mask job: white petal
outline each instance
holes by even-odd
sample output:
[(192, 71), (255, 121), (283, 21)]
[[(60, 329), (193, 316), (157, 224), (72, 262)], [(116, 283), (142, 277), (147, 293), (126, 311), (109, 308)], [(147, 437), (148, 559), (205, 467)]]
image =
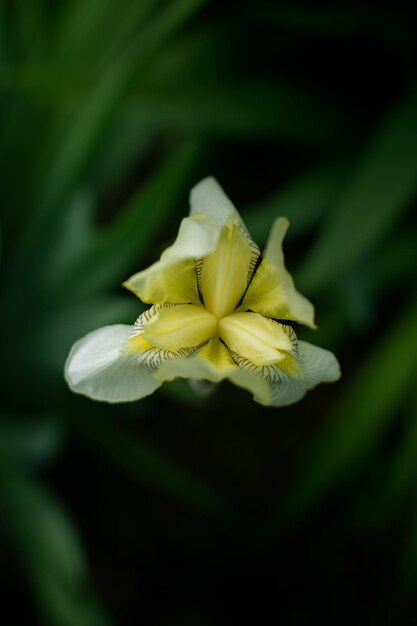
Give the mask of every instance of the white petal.
[(214, 177), (207, 177), (197, 184), (190, 192), (191, 215), (198, 214), (203, 214), (213, 219), (217, 223), (220, 228), (227, 222), (238, 223), (243, 223), (236, 209)]
[(331, 352), (303, 341), (298, 341), (299, 359), (304, 369), (304, 373), (305, 379), (309, 381), (309, 388), (319, 383), (324, 382), (328, 383), (337, 381), (341, 375), (340, 367), (335, 355)]
[(337, 381), (341, 376), (339, 363), (333, 353), (303, 341), (298, 341), (298, 359), (302, 368), (302, 376), (291, 377), (277, 367), (276, 370), (276, 378), (271, 385), (271, 400), (269, 404), (273, 406), (282, 406), (291, 404), (301, 399), (307, 391), (319, 384), (324, 382), (328, 383)]
[(123, 350), (132, 331), (132, 326), (119, 324), (104, 327), (90, 333), (74, 344), (67, 360), (65, 368), (65, 377), (72, 391), (85, 395), (95, 400), (111, 402), (125, 402), (140, 399), (150, 394), (162, 384), (153, 378), (151, 370), (141, 363), (141, 355), (137, 353), (128, 353)]

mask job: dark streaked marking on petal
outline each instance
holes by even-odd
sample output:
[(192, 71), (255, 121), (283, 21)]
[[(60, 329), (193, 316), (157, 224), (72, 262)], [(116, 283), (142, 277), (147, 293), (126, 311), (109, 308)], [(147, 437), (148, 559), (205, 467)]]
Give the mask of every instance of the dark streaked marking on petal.
[[(140, 351), (136, 352), (138, 363), (154, 370), (158, 369), (164, 362), (171, 359), (184, 358), (202, 348), (208, 342), (203, 342), (196, 346), (184, 348), (174, 351), (153, 347)], [(182, 305), (168, 304), (156, 304), (148, 309), (138, 317), (129, 336), (129, 340), (138, 337), (143, 333), (145, 324), (155, 316), (160, 309), (165, 308), (170, 308)]]

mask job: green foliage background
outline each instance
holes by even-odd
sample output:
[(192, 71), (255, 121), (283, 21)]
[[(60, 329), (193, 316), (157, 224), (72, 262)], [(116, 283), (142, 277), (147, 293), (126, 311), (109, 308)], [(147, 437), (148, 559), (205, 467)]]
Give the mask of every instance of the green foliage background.
[[(417, 135), (416, 44), (413, 14), (405, 3), (360, 3), (220, 2), (205, 0), (4, 0), (0, 2), (1, 347), (0, 492), (1, 623), (7, 625), (98, 626), (139, 624), (168, 626), (240, 624), (244, 617), (255, 623), (311, 624), (314, 618), (339, 624), (414, 624), (417, 617), (417, 309), (416, 264)], [(115, 322), (132, 323), (144, 307), (120, 287), (121, 281), (158, 258), (188, 210), (188, 189), (206, 175), (214, 174), (239, 208), (253, 237), (262, 245), (275, 216), (286, 215), (292, 224), (284, 251), (297, 285), (316, 305), (319, 331), (298, 330), (301, 337), (337, 353), (344, 373), (340, 383), (317, 388), (296, 406), (270, 410), (254, 404), (246, 393), (224, 382), (210, 398), (200, 398), (183, 380), (165, 386), (153, 396), (131, 405), (105, 406), (71, 394), (63, 382), (63, 365), (71, 344), (89, 330)]]

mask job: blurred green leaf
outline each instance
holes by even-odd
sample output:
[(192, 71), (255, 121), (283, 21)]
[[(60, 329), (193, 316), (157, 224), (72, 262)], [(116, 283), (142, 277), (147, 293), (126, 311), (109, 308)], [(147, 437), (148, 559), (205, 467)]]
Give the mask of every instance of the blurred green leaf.
[(63, 137), (55, 156), (47, 163), (43, 191), (40, 195), (39, 202), (26, 229), (26, 236), (23, 242), (24, 249), (36, 240), (51, 218), (55, 214), (68, 190), (78, 179), (95, 145), (109, 122), (135, 73), (139, 72), (172, 34), (188, 19), (208, 1), (206, 0), (175, 0), (166, 6), (147, 24), (140, 37), (135, 37), (111, 63), (98, 78), (88, 98), (63, 126)]
[[(143, 306), (136, 297), (127, 295), (123, 297), (112, 295), (97, 295), (57, 304), (53, 302), (48, 310), (40, 311), (39, 316), (33, 318), (31, 325), (22, 329), (17, 337), (7, 339), (13, 343), (13, 355), (9, 358), (13, 369), (4, 373), (4, 380), (7, 384), (8, 392), (18, 398), (21, 387), (21, 376), (25, 379), (25, 392), (33, 402), (40, 401), (46, 396), (50, 396), (57, 387), (62, 388), (64, 365), (72, 344), (87, 333), (100, 327), (116, 323), (133, 323), (143, 310)], [(14, 374), (19, 370), (19, 378)]]
[[(386, 244), (371, 257), (354, 267), (337, 286), (337, 292), (340, 297), (345, 316), (351, 328), (355, 329), (357, 333), (363, 335), (379, 319), (380, 313), (381, 301), (389, 297), (397, 298), (399, 293), (405, 289), (413, 292), (417, 284), (417, 277), (414, 269), (415, 261), (415, 252), (416, 232), (411, 228), (406, 232), (396, 233), (395, 238), (391, 238)], [(345, 330), (342, 325), (339, 330), (340, 335), (344, 334)]]
[(241, 212), (244, 222), (255, 241), (260, 242), (265, 241), (274, 220), (279, 216), (286, 216), (290, 222), (289, 237), (301, 236), (307, 232), (320, 220), (324, 213), (328, 209), (337, 190), (340, 186), (344, 175), (344, 169), (340, 164), (327, 164), (305, 170), (264, 201)]
[(417, 192), (417, 163), (415, 147), (417, 143), (417, 99), (413, 96), (405, 100), (385, 117), (364, 152), (337, 203), (313, 249), (306, 256), (299, 277), (300, 286), (310, 291), (320, 289), (340, 279), (352, 265), (358, 263), (375, 249), (378, 243), (388, 236), (393, 226), (403, 215)]
[(81, 63), (90, 58), (97, 67), (112, 58), (126, 38), (137, 30), (149, 16), (152, 10), (161, 4), (160, 0), (142, 0), (138, 2), (125, 2), (122, 11), (119, 3), (110, 0), (76, 0), (64, 4), (61, 13), (55, 35), (57, 54), (61, 59), (67, 59), (71, 63)]
[(399, 565), (398, 578), (399, 596), (401, 605), (408, 604), (414, 600), (417, 589), (417, 507), (415, 503), (410, 517), (408, 527), (405, 533), (405, 538), (403, 545), (402, 553)]
[(287, 30), (321, 36), (332, 36), (336, 37), (358, 35), (381, 38), (402, 47), (406, 43), (410, 44), (412, 40), (412, 33), (409, 28), (406, 20), (398, 18), (396, 14), (391, 11), (387, 11), (380, 7), (376, 9), (361, 6), (357, 8), (353, 6), (332, 6), (320, 7), (279, 1), (257, 3), (250, 13), (255, 19)]
[(413, 228), (409, 228), (399, 233), (395, 238), (391, 238), (385, 244), (382, 249), (368, 260), (364, 272), (367, 277), (367, 289), (371, 297), (381, 298), (391, 289), (411, 290), (415, 287), (417, 282), (417, 278), (415, 270), (415, 254), (417, 235), (417, 231)]
[(66, 281), (80, 258), (91, 246), (96, 234), (94, 226), (94, 219), (95, 199), (92, 193), (87, 190), (81, 189), (75, 191), (62, 216), (59, 231), (56, 237), (50, 237), (48, 244), (48, 261), (45, 265), (42, 281), (47, 289), (59, 291), (65, 288)]
[(63, 433), (61, 425), (55, 420), (51, 416), (43, 418), (37, 418), (33, 415), (31, 420), (23, 419), (16, 415), (10, 416), (0, 415), (0, 457), (6, 458), (13, 462), (18, 462), (25, 465), (37, 465), (49, 462), (58, 454), (62, 447), (63, 441)]
[(237, 513), (232, 504), (214, 487), (200, 479), (193, 473), (182, 468), (156, 450), (152, 444), (132, 437), (102, 418), (97, 419), (91, 413), (80, 418), (78, 413), (77, 417), (70, 417), (71, 422), (90, 446), (103, 455), (125, 472), (128, 476), (172, 499), (180, 503), (195, 513), (206, 517), (217, 522), (228, 523), (236, 519)]
[[(140, 74), (138, 84), (123, 101), (123, 105), (117, 113), (118, 117), (135, 127), (151, 132), (172, 130), (210, 136), (280, 139), (308, 145), (333, 144), (352, 135), (352, 124), (347, 113), (337, 102), (319, 96), (307, 88), (282, 81), (267, 82), (252, 78), (238, 81), (220, 75), (210, 82), (193, 76), (189, 77), (187, 82), (168, 82), (165, 77), (160, 81), (148, 80)], [(63, 75), (62, 70), (54, 64), (41, 67), (37, 66), (7, 67), (0, 70), (0, 87), (6, 90), (17, 91), (59, 111), (81, 111), (88, 100), (91, 89), (91, 73), (82, 73), (69, 70)]]
[(107, 626), (109, 622), (98, 602), (88, 580), (87, 567), (78, 538), (66, 513), (50, 494), (39, 484), (24, 474), (16, 467), (0, 463), (0, 495), (1, 525), (8, 539), (12, 542), (24, 568), (43, 619), (43, 623), (59, 626)]
[(13, 18), (13, 37), (16, 53), (20, 56), (33, 55), (36, 46), (40, 41), (40, 35), (45, 33), (43, 31), (44, 22), (46, 18), (44, 3), (24, 0), (14, 0), (12, 4)]
[(361, 527), (373, 529), (385, 527), (389, 524), (403, 512), (406, 504), (413, 503), (415, 499), (415, 487), (417, 483), (417, 403), (415, 402), (406, 410), (407, 422), (402, 438), (395, 449), (391, 459), (384, 458), (386, 470), (384, 478), (379, 480), (378, 488), (373, 497), (369, 499), (367, 520), (361, 520)]
[(269, 83), (247, 78), (242, 82), (231, 81), (229, 76), (211, 83), (200, 79), (191, 81), (187, 84), (146, 84), (136, 89), (126, 109), (126, 114), (137, 117), (142, 120), (144, 126), (156, 129), (160, 127), (167, 129), (175, 128), (188, 132), (196, 132), (210, 136), (214, 133), (222, 136), (241, 137), (279, 138), (283, 140), (311, 144), (334, 143), (347, 135), (350, 127), (347, 116), (335, 102), (330, 102), (309, 90), (281, 80)]
[(116, 190), (123, 189), (126, 185), (136, 174), (138, 166), (150, 162), (158, 145), (153, 134), (141, 125), (139, 121), (134, 119), (128, 120), (120, 116), (113, 121), (111, 127), (97, 144), (86, 171), (86, 180), (91, 188), (95, 190), (99, 199), (113, 197)]
[(218, 385), (209, 381), (178, 378), (164, 385), (160, 388), (159, 392), (177, 403), (198, 409), (203, 409), (210, 406), (210, 399), (218, 392)]
[(79, 267), (75, 269), (68, 284), (68, 293), (71, 297), (78, 296), (110, 286), (117, 286), (127, 277), (125, 273), (130, 272), (134, 262), (139, 263), (148, 250), (153, 239), (168, 218), (178, 198), (189, 182), (191, 173), (196, 161), (197, 151), (194, 145), (186, 144), (173, 154), (161, 167), (150, 180), (141, 187), (109, 227), (98, 234), (92, 245), (79, 260)]
[(300, 474), (287, 498), (280, 502), (276, 514), (275, 521), (271, 525), (285, 523), (317, 507), (324, 498), (351, 473), (355, 471), (386, 430), (389, 423), (396, 415), (395, 410), (405, 390), (412, 382), (417, 361), (417, 300), (410, 302), (403, 316), (395, 322), (391, 321), (386, 333), (375, 350), (366, 356), (351, 380), (345, 383), (343, 376), (343, 360), (341, 385), (343, 390), (337, 404), (327, 417), (324, 427), (304, 453)]

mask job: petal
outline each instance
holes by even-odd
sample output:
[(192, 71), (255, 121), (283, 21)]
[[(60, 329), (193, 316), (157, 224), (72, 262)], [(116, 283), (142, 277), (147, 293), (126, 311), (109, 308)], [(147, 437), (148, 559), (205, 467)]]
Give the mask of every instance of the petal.
[(259, 375), (241, 368), (236, 365), (227, 349), (218, 339), (214, 339), (200, 350), (187, 358), (168, 361), (162, 365), (155, 375), (161, 381), (172, 380), (177, 377), (211, 381), (217, 383), (226, 378), (238, 386), (246, 389), (263, 399), (269, 399), (269, 390), (267, 382)]
[(213, 177), (207, 177), (198, 183), (191, 191), (190, 195), (191, 215), (198, 214), (202, 214), (214, 220), (220, 229), (225, 223), (229, 222), (243, 225), (240, 215), (219, 184)]
[(286, 353), (292, 350), (293, 345), (282, 325), (257, 313), (248, 312), (244, 313), (240, 312), (230, 315), (219, 320), (218, 331), (220, 337), (231, 351), (247, 359), (255, 365), (266, 365), (276, 363), (286, 358)]
[(190, 217), (183, 219), (175, 242), (165, 250), (158, 261), (148, 268), (130, 277), (124, 284), (126, 288), (134, 292), (143, 302), (163, 304), (167, 303), (178, 304), (184, 303), (199, 304), (198, 285), (196, 279), (196, 269), (195, 260), (208, 256), (216, 249), (222, 228), (227, 222), (238, 224), (248, 239), (251, 251), (251, 259), (247, 278), (251, 278), (259, 253), (259, 249), (250, 238), (240, 216), (218, 184), (213, 178), (206, 178), (192, 189), (190, 197), (191, 206)]
[(165, 303), (191, 303), (196, 304), (200, 302), (198, 294), (195, 259), (210, 254), (216, 247), (220, 234), (220, 229), (213, 218), (205, 215), (195, 215), (182, 220), (178, 235), (173, 245), (165, 250), (158, 261), (148, 268), (134, 275), (125, 282), (124, 286), (135, 293), (143, 302), (164, 304)]
[[(258, 246), (252, 239), (245, 225), (238, 212), (215, 178), (211, 177), (207, 177), (198, 183), (190, 192), (191, 215), (202, 214), (215, 221), (220, 231), (227, 224), (236, 224), (246, 236), (251, 250), (251, 256), (248, 279), (251, 278), (257, 260), (260, 254)], [(205, 256), (205, 254), (198, 254), (199, 258)]]
[(143, 339), (153, 346), (163, 349), (175, 352), (184, 348), (188, 348), (198, 346), (205, 342), (216, 333), (217, 319), (210, 313), (200, 306), (182, 304), (180, 305), (164, 308), (160, 308), (152, 318), (144, 324)]
[(252, 253), (248, 239), (238, 224), (229, 223), (222, 228), (217, 248), (214, 252), (202, 260), (200, 278), (200, 287), (205, 307), (212, 313), (219, 318), (229, 314), (234, 310), (245, 291), (247, 286), (249, 269)]
[(225, 378), (238, 368), (237, 367), (224, 345), (217, 338), (193, 355), (185, 359), (173, 361), (168, 361), (162, 365), (156, 375), (159, 380), (172, 380), (177, 377), (190, 378), (198, 380), (202, 379), (217, 383)]
[(88, 334), (73, 345), (65, 366), (65, 377), (72, 391), (85, 395), (93, 399), (111, 402), (125, 402), (140, 399), (150, 394), (162, 384), (153, 378), (153, 372), (142, 363), (140, 353), (127, 351), (126, 346), (133, 327), (126, 325), (113, 325), (101, 328)]
[[(323, 382), (336, 382), (340, 377), (340, 368), (336, 358), (331, 352), (302, 341), (298, 341), (298, 367), (293, 368), (295, 359), (290, 356), (291, 362), (287, 359), (277, 365), (256, 368), (257, 373), (268, 383), (268, 393), (263, 395), (255, 394), (254, 399), (264, 405), (270, 405), (275, 407), (288, 405), (296, 402), (302, 398), (308, 390)], [(244, 364), (240, 362), (239, 365), (247, 369), (251, 367), (248, 362)]]
[(270, 404), (273, 406), (282, 406), (294, 403), (301, 399), (305, 394), (309, 390), (323, 382), (336, 382), (340, 377), (340, 367), (336, 358), (331, 352), (312, 345), (303, 341), (299, 341), (299, 351), (298, 358), (302, 367), (303, 377), (291, 377), (282, 372), (279, 377), (275, 380), (271, 386), (271, 400)]
[(308, 385), (308, 389), (322, 382), (329, 383), (339, 380), (341, 375), (340, 366), (334, 354), (329, 351), (313, 345), (307, 342), (298, 341), (298, 357), (304, 371), (304, 379)]
[(289, 224), (285, 218), (278, 218), (273, 225), (263, 259), (254, 276), (239, 310), (251, 310), (276, 319), (293, 320), (314, 328), (314, 309), (312, 304), (296, 290), (293, 280), (285, 266), (282, 248), (282, 242)]

